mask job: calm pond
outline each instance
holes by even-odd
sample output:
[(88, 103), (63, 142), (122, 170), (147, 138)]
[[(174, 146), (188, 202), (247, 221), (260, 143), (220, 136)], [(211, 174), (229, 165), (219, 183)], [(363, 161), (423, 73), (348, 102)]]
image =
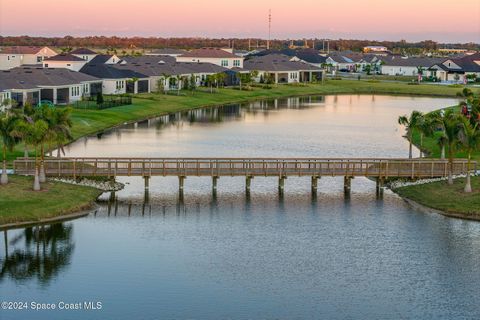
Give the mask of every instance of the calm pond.
[[(102, 310), (50, 311), (1, 311), (0, 319), (380, 319), (471, 319), (480, 318), (480, 223), (452, 219), (415, 211), (389, 190), (379, 197), (375, 193), (375, 183), (359, 177), (353, 181), (351, 196), (343, 195), (343, 178), (321, 178), (316, 196), (310, 193), (310, 180), (306, 178), (288, 178), (283, 196), (278, 195), (276, 178), (254, 178), (250, 196), (245, 195), (245, 178), (221, 178), (216, 196), (212, 195), (210, 178), (190, 178), (186, 180), (184, 197), (178, 197), (178, 179), (158, 177), (151, 180), (149, 203), (144, 202), (143, 180), (139, 178), (121, 178), (126, 188), (114, 195), (104, 194), (98, 210), (85, 218), (50, 226), (7, 231), (7, 245), (2, 235), (0, 286), (1, 300), (46, 303), (102, 302)], [(402, 137), (404, 131), (397, 123), (398, 116), (417, 109), (425, 112), (457, 103), (454, 99), (359, 95), (283, 99), (192, 111), (130, 125), (93, 137), (81, 139), (66, 150), (69, 156), (206, 157), (408, 157), (408, 144)]]

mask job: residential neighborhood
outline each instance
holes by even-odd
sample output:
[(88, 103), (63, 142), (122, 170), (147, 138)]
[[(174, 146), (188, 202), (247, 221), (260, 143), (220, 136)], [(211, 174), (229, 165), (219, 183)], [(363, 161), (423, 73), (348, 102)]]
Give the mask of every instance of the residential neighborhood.
[(5, 47), (0, 50), (0, 103), (11, 100), (20, 105), (26, 103), (37, 104), (44, 100), (56, 104), (67, 104), (100, 94), (112, 95), (163, 92), (182, 89), (189, 85), (199, 86), (208, 86), (210, 77), (219, 74), (223, 75), (214, 81), (215, 86), (233, 86), (241, 84), (241, 75), (249, 73), (253, 75), (253, 80), (259, 83), (286, 84), (322, 81), (329, 77), (336, 77), (344, 75), (382, 75), (400, 77), (418, 77), (420, 81), (430, 81), (440, 83), (465, 83), (480, 79), (480, 53), (456, 52), (454, 57), (405, 56), (390, 53), (387, 48), (371, 46), (364, 48), (363, 52), (337, 51), (326, 54), (312, 48), (289, 48), (278, 50), (236, 50), (232, 48), (205, 48), (189, 50), (169, 48), (155, 49), (147, 52), (143, 55), (125, 56), (104, 53), (81, 47), (67, 52), (57, 53), (54, 49), (47, 47)]

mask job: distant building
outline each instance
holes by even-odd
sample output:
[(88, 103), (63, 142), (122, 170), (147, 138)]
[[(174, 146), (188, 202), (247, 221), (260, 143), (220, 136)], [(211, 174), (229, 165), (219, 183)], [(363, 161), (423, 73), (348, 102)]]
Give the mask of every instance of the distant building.
[(79, 48), (69, 52), (70, 54), (78, 57), (81, 58), (86, 61), (90, 61), (98, 55), (96, 52), (91, 50), (87, 48)]
[(75, 71), (79, 71), (87, 62), (87, 61), (75, 55), (69, 54), (61, 54), (48, 58), (43, 61), (43, 68), (64, 68)]
[(24, 46), (15, 46), (13, 47), (7, 47), (0, 49), (0, 70), (6, 70), (10, 69), (24, 65), (31, 65), (42, 64), (43, 60), (58, 54), (53, 50), (48, 47)]
[(211, 63), (223, 67), (230, 69), (235, 68), (243, 68), (244, 58), (233, 54), (233, 49), (207, 48), (201, 49), (196, 49), (183, 54), (177, 57), (177, 62), (196, 62)]
[(363, 52), (365, 53), (378, 52), (384, 52), (388, 51), (388, 48), (383, 46), (367, 46), (363, 48)]
[(472, 55), (468, 55), (460, 58), (443, 59), (444, 61), (431, 66), (429, 69), (431, 75), (440, 79), (440, 81), (455, 82), (463, 82), (467, 81), (466, 77), (469, 75), (476, 75), (476, 78), (480, 78), (480, 52)]

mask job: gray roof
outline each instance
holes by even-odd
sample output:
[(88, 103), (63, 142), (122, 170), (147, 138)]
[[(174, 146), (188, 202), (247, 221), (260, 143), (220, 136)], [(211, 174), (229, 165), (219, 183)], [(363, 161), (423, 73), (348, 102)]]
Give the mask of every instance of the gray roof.
[(142, 73), (136, 72), (126, 68), (122, 69), (116, 67), (121, 66), (117, 64), (113, 65), (110, 65), (102, 63), (99, 64), (95, 63), (86, 63), (80, 70), (80, 72), (97, 78), (104, 79), (117, 79), (140, 78), (146, 78), (149, 76)]
[(43, 61), (85, 61), (85, 60), (74, 55), (70, 54), (59, 54), (57, 55), (46, 59)]
[(290, 71), (321, 71), (321, 69), (307, 63), (299, 61), (290, 61), (292, 58), (285, 55), (277, 54), (269, 54), (271, 55), (260, 56), (254, 57), (245, 61), (244, 64), (244, 69), (252, 71), (254, 70), (261, 71), (281, 71), (285, 72)]
[(113, 57), (113, 55), (105, 55), (101, 54), (96, 56), (92, 59), (88, 62), (90, 63), (97, 64), (107, 63), (106, 62)]
[(42, 87), (65, 86), (73, 85), (91, 81), (100, 81), (100, 79), (78, 72), (62, 68), (40, 68), (19, 67), (8, 70), (0, 71), (0, 90), (23, 89), (32, 89)]
[(480, 71), (480, 53), (475, 53), (477, 54), (467, 55), (461, 58), (451, 59), (443, 59), (442, 63), (437, 64), (437, 65), (441, 65), (444, 70), (449, 71), (459, 71), (458, 69), (448, 68), (448, 66), (444, 65), (443, 62), (450, 60), (460, 67), (462, 72), (474, 72), (479, 73)]
[(182, 62), (162, 61), (166, 59), (157, 60), (160, 57), (147, 57), (148, 58), (158, 58), (154, 60), (147, 59), (144, 57), (138, 57), (143, 59), (130, 60), (131, 62), (126, 61), (125, 63), (115, 65), (114, 67), (120, 70), (128, 70), (140, 73), (149, 76), (174, 75), (184, 75), (196, 73), (201, 73), (212, 74), (226, 71), (229, 69), (210, 63)]
[(78, 48), (70, 52), (70, 54), (87, 55), (93, 55), (97, 54), (96, 52), (90, 49), (86, 48)]
[(395, 57), (393, 58), (385, 61), (384, 65), (389, 66), (393, 66), (416, 67), (422, 67), (429, 68), (434, 65), (441, 62), (445, 61), (445, 58), (439, 58), (419, 57), (415, 57), (403, 58)]

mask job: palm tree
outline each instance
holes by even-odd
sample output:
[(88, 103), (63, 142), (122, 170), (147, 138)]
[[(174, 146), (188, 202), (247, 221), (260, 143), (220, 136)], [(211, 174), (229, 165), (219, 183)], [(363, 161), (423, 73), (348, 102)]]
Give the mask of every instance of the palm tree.
[(39, 174), (41, 163), (39, 166), (38, 152), (39, 146), (42, 151), (43, 149), (43, 145), (47, 140), (49, 136), (48, 127), (48, 123), (42, 119), (35, 120), (19, 122), (17, 130), (20, 132), (25, 132), (26, 134), (24, 140), (24, 142), (30, 145), (34, 146), (35, 152), (35, 169), (34, 182), (33, 191), (40, 191), (40, 179)]
[(433, 136), (434, 133), (437, 125), (436, 120), (435, 118), (429, 115), (425, 115), (418, 125), (417, 128), (420, 134), (420, 147), (419, 145), (420, 153), (420, 158), (424, 157), (423, 156), (423, 147), (424, 137), (429, 137)]
[(18, 119), (13, 113), (8, 112), (6, 113), (0, 113), (0, 134), (2, 139), (3, 153), (3, 162), (2, 173), (1, 177), (0, 182), (3, 185), (8, 183), (8, 176), (6, 170), (6, 155), (7, 151), (13, 151), (14, 146), (19, 142), (19, 138), (15, 137), (13, 133), (16, 127)]
[(413, 111), (409, 117), (407, 115), (401, 116), (399, 117), (398, 122), (401, 125), (405, 126), (407, 134), (406, 135), (409, 141), (409, 158), (412, 159), (413, 157), (413, 134), (414, 130), (419, 129), (424, 121), (424, 117), (422, 113), (418, 111)]
[(460, 138), (463, 148), (467, 153), (467, 161), (468, 159), (467, 168), (467, 174), (466, 183), (464, 191), (467, 193), (471, 193), (472, 192), (470, 172), (471, 162), (471, 156), (473, 152), (477, 150), (480, 146), (480, 131), (478, 127), (478, 123), (472, 124), (468, 119), (464, 118), (463, 121), (463, 125), (462, 129), (460, 133)]
[(64, 152), (63, 148), (66, 143), (73, 138), (71, 132), (72, 122), (70, 118), (71, 110), (70, 108), (60, 109), (56, 109), (46, 108), (46, 112), (44, 112), (42, 118), (48, 125), (48, 139), (49, 149), (51, 153), (52, 148), (51, 144), (53, 143), (57, 148), (57, 157), (60, 158), (61, 152), (65, 153)]
[(449, 172), (448, 173), (448, 182), (451, 186), (453, 183), (453, 160), (457, 151), (461, 144), (460, 139), (460, 134), (462, 130), (463, 126), (463, 120), (462, 116), (451, 109), (449, 109), (439, 118), (442, 129), (447, 143), (448, 149)]

